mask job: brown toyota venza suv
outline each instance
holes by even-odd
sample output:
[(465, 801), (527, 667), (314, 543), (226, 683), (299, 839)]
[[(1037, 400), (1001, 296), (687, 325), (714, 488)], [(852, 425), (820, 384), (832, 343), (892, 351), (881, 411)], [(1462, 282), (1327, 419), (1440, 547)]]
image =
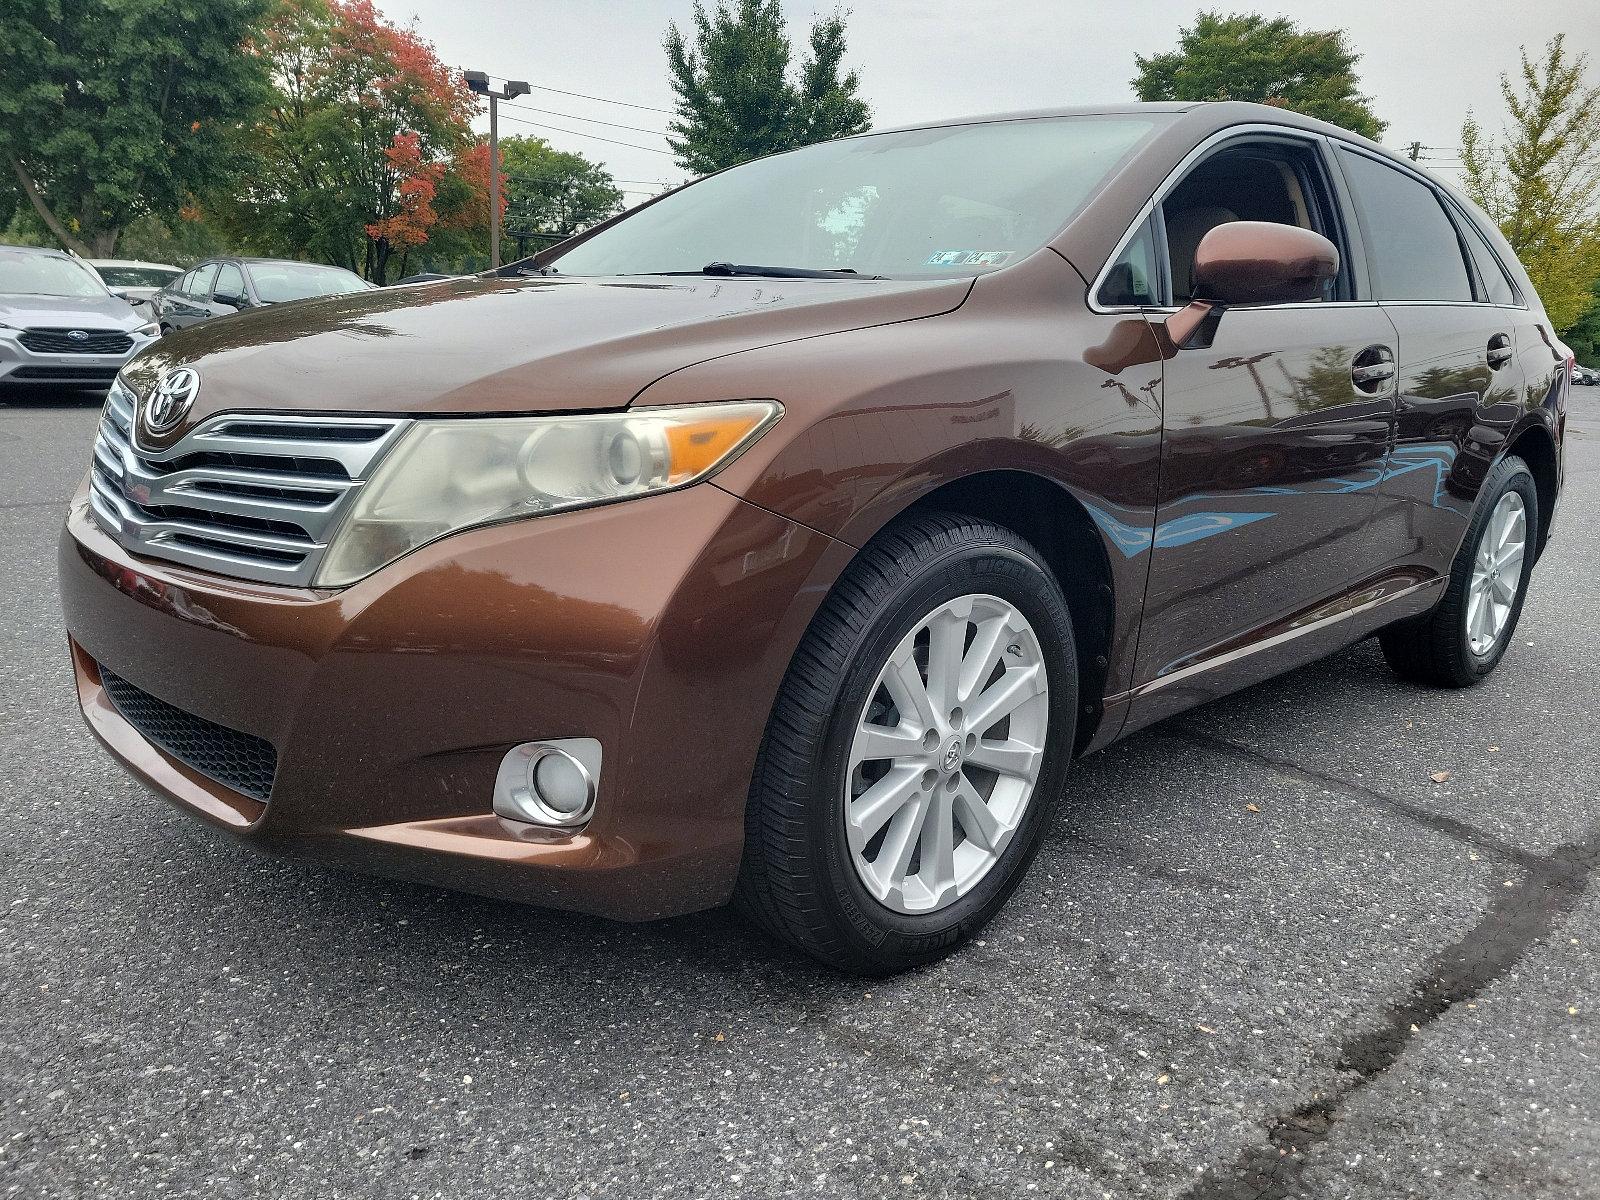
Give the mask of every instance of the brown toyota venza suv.
[(936, 958), (981, 926), (1014, 890), (1071, 785), (1072, 760), (1173, 714), (1375, 634), (1402, 676), (1452, 688), (1480, 681), (1506, 652), (1558, 503), (1569, 366), (1525, 273), (1492, 222), (1428, 173), (1348, 132), (1273, 108), (1230, 103), (1033, 112), (862, 135), (765, 158), (688, 185), (494, 275), (300, 302), (180, 332), (136, 357), (111, 393), (60, 547), (61, 584), (80, 701), (91, 729), (130, 771), (180, 807), (262, 846), (474, 892), (630, 920), (735, 903), (773, 933), (839, 968), (883, 973)]

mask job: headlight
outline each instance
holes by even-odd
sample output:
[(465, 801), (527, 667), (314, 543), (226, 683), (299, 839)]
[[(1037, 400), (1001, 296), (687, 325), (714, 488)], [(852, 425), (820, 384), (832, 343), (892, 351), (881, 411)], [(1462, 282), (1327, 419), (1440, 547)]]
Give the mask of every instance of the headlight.
[(157, 322), (151, 321), (137, 328), (134, 333), (141, 336), (158, 337), (160, 334), (160, 328)]
[(744, 449), (781, 416), (781, 406), (771, 401), (747, 401), (589, 415), (523, 418), (458, 418), (417, 422), (381, 462), (335, 535), (315, 581), (317, 586), (346, 586), (422, 545), (459, 530), (611, 502), (681, 487), (708, 477)]

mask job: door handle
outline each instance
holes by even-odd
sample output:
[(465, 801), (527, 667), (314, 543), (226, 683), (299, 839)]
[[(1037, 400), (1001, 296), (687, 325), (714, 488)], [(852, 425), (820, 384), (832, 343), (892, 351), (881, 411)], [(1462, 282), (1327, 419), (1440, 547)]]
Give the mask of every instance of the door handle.
[(1381, 391), (1386, 381), (1394, 378), (1396, 371), (1393, 353), (1387, 346), (1375, 345), (1366, 348), (1356, 355), (1351, 366), (1351, 378), (1357, 389), (1374, 395)]
[(1493, 336), (1488, 343), (1487, 354), (1487, 361), (1491, 369), (1497, 370), (1509, 363), (1514, 355), (1510, 337), (1506, 334), (1500, 333)]

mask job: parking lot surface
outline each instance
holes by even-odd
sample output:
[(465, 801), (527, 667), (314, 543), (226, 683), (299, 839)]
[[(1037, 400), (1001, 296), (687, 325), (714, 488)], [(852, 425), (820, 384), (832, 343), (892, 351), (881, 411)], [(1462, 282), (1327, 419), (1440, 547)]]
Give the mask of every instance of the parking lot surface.
[(1600, 1197), (1600, 735), (1600, 389), (1578, 389), (1569, 423), (1565, 504), (1509, 658), (1484, 686), (1456, 693), (1399, 682), (1371, 642), (1153, 729), (1083, 762), (1033, 872), (981, 941), (937, 966), (886, 981), (842, 979), (771, 945), (725, 912), (628, 927), (284, 863), (225, 840), (141, 790), (95, 746), (75, 711), (55, 587), (54, 549), (64, 504), (87, 462), (97, 406), (64, 398), (0, 401), (0, 792), (7, 806), (0, 827), (0, 1197), (1013, 1196), (1156, 1197)]

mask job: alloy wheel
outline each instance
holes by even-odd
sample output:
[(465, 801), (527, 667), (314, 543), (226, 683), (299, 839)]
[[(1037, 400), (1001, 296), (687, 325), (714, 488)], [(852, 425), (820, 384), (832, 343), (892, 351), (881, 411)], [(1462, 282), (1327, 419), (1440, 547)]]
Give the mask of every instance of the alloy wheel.
[(977, 885), (1003, 855), (1032, 800), (1044, 757), (1049, 713), (1048, 672), (1038, 640), (1026, 617), (1010, 603), (992, 595), (971, 594), (951, 599), (923, 617), (900, 641), (880, 671), (856, 723), (845, 780), (844, 819), (851, 858), (860, 881), (882, 905), (905, 914), (931, 913), (950, 906)]
[(1527, 519), (1524, 501), (1517, 491), (1507, 491), (1498, 501), (1480, 536), (1467, 598), (1465, 622), (1469, 644), (1473, 654), (1485, 658), (1495, 649), (1508, 625), (1520, 589), (1527, 537)]

